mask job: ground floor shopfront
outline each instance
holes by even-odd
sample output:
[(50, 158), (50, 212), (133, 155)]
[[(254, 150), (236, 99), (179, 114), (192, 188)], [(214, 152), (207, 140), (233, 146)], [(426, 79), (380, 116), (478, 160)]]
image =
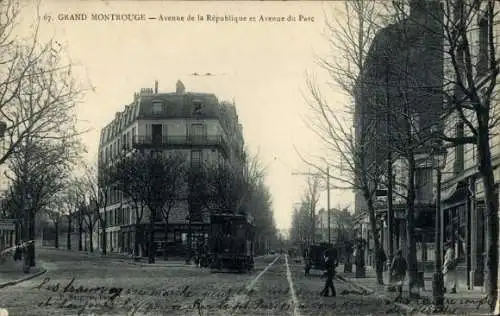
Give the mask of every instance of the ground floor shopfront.
[[(431, 266), (434, 259), (434, 228), (435, 206), (427, 204), (417, 204), (415, 207), (415, 225), (414, 234), (417, 250), (417, 259), (421, 266)], [(402, 250), (405, 257), (408, 251), (407, 242), (406, 207), (404, 204), (393, 204), (394, 213), (394, 217), (392, 238), (393, 244), (393, 251)], [(359, 217), (358, 226), (358, 233), (363, 239), (367, 241), (367, 246), (365, 252), (365, 265), (375, 265), (375, 252), (373, 239), (368, 214)], [(389, 258), (389, 237), (390, 239), (387, 217), (387, 210), (384, 206), (376, 209), (377, 226), (379, 230), (379, 238), (386, 254)]]
[[(467, 177), (463, 177), (448, 184), (442, 200), (443, 210), (443, 235), (442, 244), (447, 242), (453, 245), (458, 261), (458, 275), (464, 276), (460, 279), (460, 286), (464, 288), (471, 289), (484, 286), (485, 278), (487, 251), (488, 244), (487, 233), (487, 217), (482, 180), (476, 173)], [(497, 199), (500, 199), (497, 189)], [(496, 178), (498, 182), (498, 176)]]
[[(164, 255), (166, 250), (168, 256), (186, 256), (190, 245), (189, 240), (191, 235), (191, 249), (195, 252), (207, 243), (209, 230), (209, 223), (203, 223), (169, 224), (167, 230), (165, 223), (158, 222), (154, 226), (154, 247), (157, 256)], [(147, 252), (149, 248), (149, 224), (145, 223), (138, 225), (128, 225), (117, 227), (111, 227), (106, 230), (106, 242), (108, 251), (132, 254), (140, 256), (147, 256)], [(135, 252), (135, 241), (137, 237), (139, 247), (137, 255)], [(98, 241), (101, 246), (102, 235), (99, 231), (97, 235)]]
[[(442, 264), (448, 244), (454, 248), (457, 261), (458, 288), (463, 290), (484, 289), (488, 243), (487, 232), (487, 215), (484, 197), (484, 192), (481, 178), (476, 172), (453, 179), (443, 184), (441, 196), (441, 212), (440, 243)], [(420, 215), (416, 208), (416, 224), (415, 237), (417, 241), (417, 259), (425, 270), (433, 271), (435, 258), (435, 222), (436, 204), (421, 208)], [(394, 205), (395, 215), (393, 242), (394, 251), (399, 248), (407, 255), (405, 205)], [(369, 242), (365, 256), (366, 265), (374, 265), (374, 250), (368, 216), (360, 217), (358, 226), (360, 235)], [(387, 254), (389, 248), (388, 243), (389, 237), (385, 209), (381, 208), (377, 210), (378, 225), (383, 233), (379, 236)], [(498, 196), (498, 182), (500, 178), (500, 169), (496, 168), (495, 175), (497, 182), (497, 198), (500, 203), (500, 196)]]

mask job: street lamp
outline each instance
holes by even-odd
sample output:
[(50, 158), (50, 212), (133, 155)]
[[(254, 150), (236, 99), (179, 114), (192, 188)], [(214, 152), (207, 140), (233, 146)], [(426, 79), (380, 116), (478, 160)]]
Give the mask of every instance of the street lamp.
[(432, 151), (433, 165), (436, 171), (436, 199), (435, 222), (435, 270), (433, 276), (433, 281), (432, 285), (433, 293), (433, 299), (435, 308), (441, 310), (444, 304), (444, 285), (443, 274), (441, 270), (442, 266), (441, 261), (441, 246), (440, 242), (441, 226), (441, 184), (442, 170), (445, 166), (446, 160), (446, 151), (442, 146), (440, 142), (436, 142)]

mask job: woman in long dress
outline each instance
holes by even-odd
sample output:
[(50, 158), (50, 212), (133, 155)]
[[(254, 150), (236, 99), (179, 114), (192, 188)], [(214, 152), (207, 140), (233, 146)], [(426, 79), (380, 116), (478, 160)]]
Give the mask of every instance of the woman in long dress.
[(447, 249), (445, 255), (443, 266), (443, 270), (445, 287), (445, 291), (451, 293), (456, 293), (456, 287), (457, 283), (456, 278), (457, 278), (456, 271), (456, 263), (455, 252), (452, 244), (449, 244)]

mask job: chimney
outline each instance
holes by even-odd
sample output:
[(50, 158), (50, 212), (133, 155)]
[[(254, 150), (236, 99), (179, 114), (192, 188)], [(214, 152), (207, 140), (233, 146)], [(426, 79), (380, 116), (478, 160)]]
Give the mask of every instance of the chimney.
[(157, 94), (158, 92), (158, 80), (155, 81), (155, 86), (154, 93)]
[(183, 83), (179, 80), (178, 80), (176, 84), (176, 92), (177, 94), (181, 94), (185, 93), (185, 87)]

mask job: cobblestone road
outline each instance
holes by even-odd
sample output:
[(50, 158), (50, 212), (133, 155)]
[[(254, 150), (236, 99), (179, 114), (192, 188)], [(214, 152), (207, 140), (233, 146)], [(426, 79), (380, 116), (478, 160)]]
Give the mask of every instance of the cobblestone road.
[(255, 271), (249, 274), (215, 273), (192, 266), (160, 267), (143, 267), (132, 265), (112, 259), (96, 257), (92, 258), (76, 252), (64, 252), (44, 249), (38, 252), (49, 271), (41, 277), (12, 286), (0, 290), (0, 307), (8, 309), (10, 315), (203, 315), (381, 315), (403, 315), (404, 313), (392, 305), (370, 295), (366, 295), (349, 283), (336, 281), (337, 297), (321, 297), (319, 293), (324, 281), (318, 276), (304, 277), (302, 264), (285, 256), (270, 256), (257, 258)]

